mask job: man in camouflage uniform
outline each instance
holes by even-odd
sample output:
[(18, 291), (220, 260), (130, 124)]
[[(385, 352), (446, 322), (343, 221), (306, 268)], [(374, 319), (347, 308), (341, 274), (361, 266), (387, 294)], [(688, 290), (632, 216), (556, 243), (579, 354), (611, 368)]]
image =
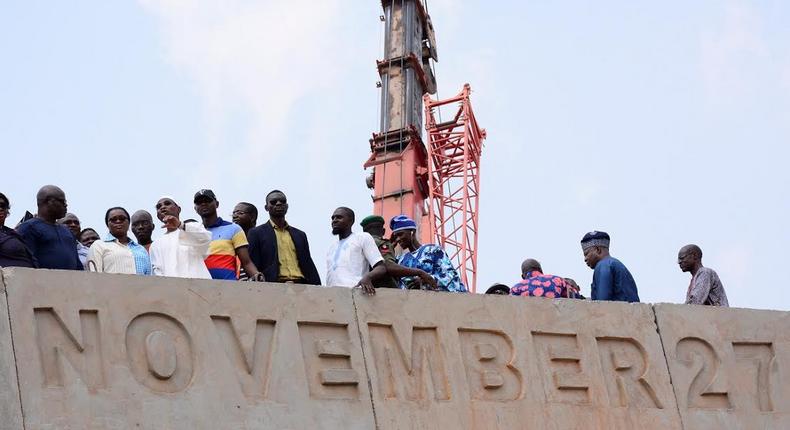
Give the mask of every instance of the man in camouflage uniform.
[(410, 277), (413, 279), (410, 283), (410, 289), (427, 289), (432, 290), (437, 288), (437, 281), (428, 273), (420, 269), (406, 267), (398, 264), (393, 252), (393, 246), (390, 240), (382, 238), (385, 233), (384, 224), (384, 220), (381, 216), (371, 215), (362, 220), (360, 224), (363, 228), (363, 231), (371, 235), (374, 239), (383, 258), (388, 275), (373, 282), (374, 288), (400, 288), (397, 279), (404, 277)]
[[(360, 223), (364, 232), (368, 233), (373, 237), (386, 265), (393, 264), (397, 264), (397, 260), (393, 253), (393, 246), (391, 242), (383, 237), (385, 233), (384, 225), (385, 223), (383, 217), (376, 215), (371, 215), (364, 218)], [(388, 275), (372, 282), (375, 288), (398, 288), (398, 284), (392, 276)]]

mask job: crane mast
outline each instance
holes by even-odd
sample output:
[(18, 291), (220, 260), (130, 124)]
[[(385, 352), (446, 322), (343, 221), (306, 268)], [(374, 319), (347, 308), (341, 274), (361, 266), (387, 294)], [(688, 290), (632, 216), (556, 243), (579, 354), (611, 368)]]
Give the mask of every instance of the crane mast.
[(426, 243), (433, 242), (430, 232), (428, 211), (425, 203), (429, 195), (428, 154), (422, 139), (423, 115), (423, 94), (436, 94), (436, 80), (429, 62), (437, 60), (435, 37), (431, 20), (421, 0), (382, 0), (384, 31), (384, 56), (377, 63), (381, 89), (381, 114), (379, 128), (370, 141), (371, 154), (364, 167), (373, 167), (372, 177), (368, 179), (368, 185), (373, 191), (374, 213), (383, 216), (387, 221), (398, 214), (405, 214), (416, 221), (421, 239)]
[[(476, 292), (480, 158), (486, 131), (478, 126), (470, 102), (471, 89), (467, 83), (457, 96), (444, 100), (432, 100), (428, 95), (437, 93), (436, 80), (431, 63), (438, 60), (433, 25), (422, 0), (381, 0), (385, 28), (384, 59), (377, 61), (381, 91), (381, 113), (379, 129), (370, 140), (371, 155), (364, 166), (373, 170), (367, 186), (373, 190), (374, 213), (388, 220), (403, 213), (416, 221), (421, 242), (438, 244), (444, 248), (469, 290)], [(450, 105), (458, 107), (449, 121), (441, 122), (440, 107)], [(427, 148), (422, 139), (423, 114), (429, 143)]]

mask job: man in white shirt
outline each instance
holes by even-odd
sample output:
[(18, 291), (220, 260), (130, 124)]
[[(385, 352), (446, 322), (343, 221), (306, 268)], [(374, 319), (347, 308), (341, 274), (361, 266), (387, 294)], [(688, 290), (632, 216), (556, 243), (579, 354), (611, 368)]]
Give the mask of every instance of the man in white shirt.
[(327, 275), (326, 280), (327, 286), (361, 287), (366, 294), (376, 294), (371, 280), (387, 275), (387, 271), (378, 248), (372, 236), (367, 233), (353, 233), (352, 228), (355, 218), (354, 212), (346, 207), (338, 207), (331, 216), (332, 234), (339, 236), (339, 241), (332, 245), (327, 254)]
[(188, 278), (212, 279), (204, 261), (207, 255), (212, 236), (200, 223), (193, 220), (181, 222), (179, 218), (181, 209), (171, 197), (163, 197), (156, 203), (156, 212), (158, 219), (164, 223), (163, 228), (168, 229), (163, 237), (152, 243), (149, 251), (154, 275)]

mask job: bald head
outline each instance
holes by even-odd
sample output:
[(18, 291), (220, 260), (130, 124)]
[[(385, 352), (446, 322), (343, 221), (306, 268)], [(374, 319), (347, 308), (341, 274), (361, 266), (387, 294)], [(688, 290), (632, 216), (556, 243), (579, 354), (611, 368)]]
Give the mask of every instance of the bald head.
[(684, 246), (681, 248), (680, 253), (689, 253), (693, 254), (699, 258), (700, 260), (702, 257), (702, 251), (700, 247), (694, 244), (691, 244)]
[(43, 203), (49, 198), (56, 197), (65, 197), (65, 194), (62, 189), (54, 185), (45, 185), (39, 189), (36, 196), (37, 202), (39, 206)]
[(154, 222), (153, 221), (152, 215), (148, 212), (144, 210), (137, 210), (131, 217), (131, 222), (133, 223), (136, 221), (142, 221), (146, 220), (150, 222)]
[(522, 275), (535, 270), (542, 272), (542, 268), (540, 264), (537, 260), (529, 258), (522, 262), (521, 269)]
[(38, 217), (50, 223), (54, 223), (59, 219), (65, 217), (67, 209), (67, 204), (65, 194), (62, 189), (54, 185), (45, 185), (38, 191), (36, 196), (38, 211)]
[(153, 219), (151, 214), (144, 210), (137, 210), (131, 217), (131, 229), (139, 244), (145, 246), (152, 242), (151, 238), (154, 228)]
[(689, 245), (683, 246), (678, 253), (678, 264), (682, 272), (690, 272), (693, 276), (702, 266), (702, 251), (700, 247), (690, 243)]

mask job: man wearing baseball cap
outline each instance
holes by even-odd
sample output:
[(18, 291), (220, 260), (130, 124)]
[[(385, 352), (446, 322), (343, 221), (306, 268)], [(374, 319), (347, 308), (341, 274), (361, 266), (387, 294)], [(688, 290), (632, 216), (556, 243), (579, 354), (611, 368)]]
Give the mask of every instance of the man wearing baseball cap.
[(581, 242), (585, 263), (594, 270), (591, 294), (592, 300), (600, 300), (634, 302), (640, 302), (636, 284), (633, 277), (624, 264), (609, 254), (610, 236), (605, 232), (593, 231), (584, 235)]
[(213, 279), (238, 280), (237, 269), (237, 256), (242, 266), (251, 280), (259, 280), (258, 270), (250, 258), (248, 250), (248, 243), (245, 233), (239, 225), (224, 220), (216, 214), (219, 203), (213, 191), (209, 189), (200, 189), (194, 196), (194, 205), (195, 210), (201, 218), (204, 226), (212, 235), (212, 240), (209, 247), (209, 254), (205, 261), (207, 267)]

